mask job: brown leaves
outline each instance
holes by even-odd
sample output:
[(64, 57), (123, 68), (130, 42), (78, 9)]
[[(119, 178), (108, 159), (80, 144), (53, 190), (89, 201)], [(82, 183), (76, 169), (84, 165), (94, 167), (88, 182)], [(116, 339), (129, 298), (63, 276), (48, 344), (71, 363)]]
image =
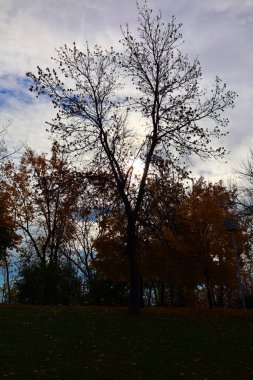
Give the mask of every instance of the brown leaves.
[(5, 185), (9, 192), (18, 227), (22, 229), (33, 246), (39, 258), (44, 260), (47, 256), (50, 260), (57, 255), (59, 250), (68, 240), (72, 238), (75, 230), (75, 215), (78, 207), (77, 200), (83, 189), (82, 184), (82, 178), (76, 174), (76, 170), (70, 169), (68, 160), (65, 153), (57, 142), (52, 144), (51, 157), (47, 159), (45, 154), (37, 155), (32, 149), (28, 148), (23, 155), (18, 168), (6, 166), (5, 175)]

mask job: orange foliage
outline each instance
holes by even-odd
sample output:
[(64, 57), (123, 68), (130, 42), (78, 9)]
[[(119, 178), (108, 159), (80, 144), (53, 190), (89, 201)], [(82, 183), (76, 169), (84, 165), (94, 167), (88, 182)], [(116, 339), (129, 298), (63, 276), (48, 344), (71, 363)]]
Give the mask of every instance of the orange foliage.
[(67, 241), (71, 239), (75, 231), (75, 223), (78, 196), (82, 190), (80, 179), (74, 170), (70, 169), (68, 162), (65, 157), (56, 141), (51, 148), (51, 157), (47, 158), (44, 154), (38, 155), (28, 148), (21, 159), (20, 164), (17, 168), (10, 163), (5, 166), (5, 186), (11, 196), (13, 209), (15, 209), (15, 216), (17, 225), (23, 232), (30, 243), (30, 248), (41, 261), (55, 261), (61, 249)]

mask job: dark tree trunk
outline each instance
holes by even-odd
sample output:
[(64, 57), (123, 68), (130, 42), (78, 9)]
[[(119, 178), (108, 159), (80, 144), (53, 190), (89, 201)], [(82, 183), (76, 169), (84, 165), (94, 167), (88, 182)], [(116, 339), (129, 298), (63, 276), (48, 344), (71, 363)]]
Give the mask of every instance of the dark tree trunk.
[(147, 306), (150, 307), (151, 305), (152, 288), (152, 283), (150, 283), (148, 287), (148, 293), (147, 302)]
[(137, 259), (136, 242), (136, 225), (135, 220), (128, 218), (127, 237), (127, 254), (129, 263), (130, 279), (130, 287), (129, 302), (128, 313), (132, 315), (138, 315), (140, 312), (141, 303), (140, 294), (140, 277)]
[(218, 288), (218, 303), (219, 307), (224, 307), (224, 286), (222, 285), (221, 284)]
[(155, 303), (155, 306), (158, 306), (158, 294), (156, 284), (157, 283), (153, 282), (153, 287), (154, 295), (155, 301), (154, 299)]
[(206, 265), (205, 268), (204, 272), (206, 280), (206, 285), (207, 295), (208, 305), (209, 309), (212, 309), (213, 307), (213, 299), (212, 294), (210, 281), (209, 270), (208, 265)]
[(141, 276), (140, 277), (140, 304), (141, 308), (144, 308), (144, 291), (143, 280)]
[(12, 302), (11, 293), (10, 282), (9, 265), (6, 255), (4, 255), (4, 261), (6, 273), (6, 277), (7, 293), (7, 299), (8, 303), (11, 303)]
[(213, 307), (213, 303), (211, 291), (209, 283), (207, 286), (207, 291), (208, 305), (209, 309), (212, 309)]
[(176, 305), (176, 299), (174, 286), (171, 284), (169, 287), (169, 295), (168, 306), (172, 306), (171, 307)]
[(159, 297), (158, 306), (163, 307), (165, 306), (165, 291), (164, 282), (162, 281), (160, 282)]

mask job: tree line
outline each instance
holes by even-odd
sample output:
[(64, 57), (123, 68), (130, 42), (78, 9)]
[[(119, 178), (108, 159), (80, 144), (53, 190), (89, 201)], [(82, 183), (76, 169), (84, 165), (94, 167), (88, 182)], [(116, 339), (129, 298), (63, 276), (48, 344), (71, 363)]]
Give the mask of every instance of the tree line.
[[(122, 203), (110, 180), (110, 173), (95, 174), (72, 167), (70, 156), (54, 141), (49, 158), (44, 154), (39, 155), (27, 147), (19, 163), (3, 162), (0, 201), (1, 228), (0, 232), (1, 264), (5, 272), (5, 300), (34, 304), (68, 304), (73, 303), (107, 305), (127, 305), (129, 294), (129, 264), (127, 254), (127, 224)], [(141, 305), (179, 306), (240, 307), (240, 287), (237, 270), (237, 257), (245, 296), (248, 307), (252, 298), (252, 214), (238, 202), (239, 196), (236, 187), (227, 188), (221, 183), (209, 183), (202, 177), (188, 185), (186, 171), (177, 172), (168, 161), (156, 161), (148, 178), (144, 201), (137, 222), (136, 242), (141, 289)], [(234, 232), (228, 229), (223, 223), (227, 217), (236, 218), (239, 227)], [(18, 263), (15, 281), (10, 281), (9, 270), (14, 260)], [(136, 185), (133, 180), (129, 194), (136, 192)], [(233, 242), (235, 232), (236, 252)]]

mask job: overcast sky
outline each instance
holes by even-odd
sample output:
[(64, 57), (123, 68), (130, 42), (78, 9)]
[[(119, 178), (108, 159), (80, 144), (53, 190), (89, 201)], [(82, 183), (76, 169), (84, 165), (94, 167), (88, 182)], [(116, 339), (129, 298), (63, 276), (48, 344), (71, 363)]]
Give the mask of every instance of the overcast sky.
[[(103, 47), (115, 46), (121, 37), (120, 26), (128, 23), (133, 31), (137, 22), (136, 0), (0, 0), (0, 125), (6, 124), (10, 119), (12, 123), (9, 133), (9, 144), (17, 144), (21, 140), (39, 152), (48, 150), (50, 146), (45, 121), (50, 121), (54, 114), (52, 107), (44, 98), (37, 98), (28, 91), (28, 84), (25, 74), (29, 71), (36, 72), (36, 65), (44, 67), (51, 65), (50, 57), (56, 55), (55, 49), (65, 44), (70, 45), (75, 41), (80, 49), (87, 39), (91, 45), (97, 43)], [(199, 57), (201, 64), (205, 83), (210, 86), (217, 74), (228, 84), (228, 88), (237, 92), (238, 96), (235, 109), (226, 114), (230, 120), (230, 133), (223, 141), (227, 149), (231, 151), (228, 159), (229, 163), (208, 162), (196, 163), (193, 171), (195, 175), (202, 175), (212, 180), (227, 179), (232, 176), (232, 168), (238, 166), (242, 160), (246, 159), (253, 142), (253, 0), (153, 0), (148, 3), (156, 13), (160, 8), (165, 19), (170, 20), (172, 15), (176, 15), (176, 20), (183, 23), (184, 51), (188, 52), (190, 57)]]

